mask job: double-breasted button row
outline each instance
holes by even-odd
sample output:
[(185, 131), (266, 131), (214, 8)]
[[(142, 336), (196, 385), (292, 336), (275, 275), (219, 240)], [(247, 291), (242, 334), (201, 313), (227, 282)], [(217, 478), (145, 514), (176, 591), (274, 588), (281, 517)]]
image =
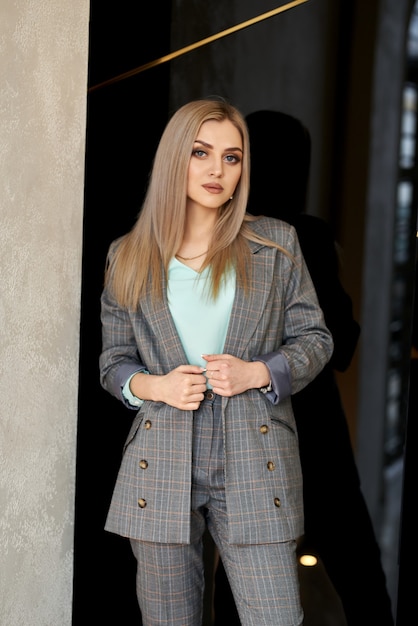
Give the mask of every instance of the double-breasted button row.
[[(266, 435), (269, 431), (269, 426), (266, 424), (262, 424), (259, 429), (261, 433), (261, 434)], [(275, 463), (272, 461), (268, 461), (267, 464), (267, 468), (269, 471), (273, 471), (277, 468), (276, 467)], [(280, 507), (281, 506), (281, 502), (279, 498), (277, 496), (274, 500), (274, 503), (276, 507)]]
[[(148, 468), (148, 461), (144, 459), (143, 459), (139, 461), (139, 467), (144, 470)], [(139, 498), (138, 501), (138, 506), (143, 509), (147, 506), (147, 501), (143, 498)], [(152, 424), (151, 420), (147, 419), (144, 423), (144, 427), (147, 431), (148, 430), (152, 428)]]

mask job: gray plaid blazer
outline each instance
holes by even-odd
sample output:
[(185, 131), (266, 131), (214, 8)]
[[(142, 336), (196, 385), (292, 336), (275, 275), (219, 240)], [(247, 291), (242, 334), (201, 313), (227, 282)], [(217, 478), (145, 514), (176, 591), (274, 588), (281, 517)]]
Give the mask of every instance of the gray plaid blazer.
[[(267, 397), (255, 388), (231, 398), (222, 397), (222, 413), (225, 447), (225, 474), (230, 543), (247, 544), (279, 542), (294, 539), (303, 534), (302, 478), (299, 458), (297, 433), (290, 398)], [(291, 394), (299, 391), (318, 374), (331, 357), (333, 346), (331, 334), (326, 327), (313, 285), (302, 255), (295, 229), (279, 219), (263, 217), (252, 225), (255, 230), (279, 243), (293, 255), (293, 261), (276, 249), (252, 243), (252, 285), (248, 296), (237, 286), (224, 352), (248, 361), (256, 357), (268, 363), (274, 385), (277, 351), (285, 355), (291, 371)], [(105, 526), (107, 530), (127, 537), (155, 542), (189, 543), (190, 537), (191, 465), (193, 412), (179, 410), (163, 403), (145, 401), (135, 416), (125, 447)], [(155, 306), (146, 296), (134, 313), (117, 306), (105, 288), (102, 295), (102, 352), (100, 356), (100, 379), (103, 387), (123, 402), (122, 388), (131, 373), (143, 368), (153, 374), (164, 375), (187, 360), (166, 300)], [(139, 463), (143, 458), (149, 463), (145, 471)], [(312, 420), (320, 408), (312, 406)]]

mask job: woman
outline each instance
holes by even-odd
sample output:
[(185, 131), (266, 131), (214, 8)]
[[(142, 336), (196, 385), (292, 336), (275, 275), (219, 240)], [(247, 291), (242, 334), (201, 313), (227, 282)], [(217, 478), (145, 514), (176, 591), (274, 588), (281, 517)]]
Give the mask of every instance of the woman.
[(202, 550), (202, 535), (207, 527), (218, 548), (228, 576), (243, 626), (300, 626), (303, 620), (297, 577), (296, 540), (303, 532), (302, 482), (297, 437), (290, 396), (310, 382), (331, 358), (333, 345), (293, 228), (273, 218), (255, 218), (246, 213), (249, 185), (249, 140), (244, 118), (237, 109), (219, 98), (189, 102), (178, 110), (168, 123), (157, 148), (147, 194), (137, 221), (130, 232), (111, 245), (102, 297), (103, 349), (100, 359), (101, 385), (137, 413), (126, 443), (105, 529), (129, 538), (137, 563), (137, 595), (144, 626), (200, 626), (204, 581)]

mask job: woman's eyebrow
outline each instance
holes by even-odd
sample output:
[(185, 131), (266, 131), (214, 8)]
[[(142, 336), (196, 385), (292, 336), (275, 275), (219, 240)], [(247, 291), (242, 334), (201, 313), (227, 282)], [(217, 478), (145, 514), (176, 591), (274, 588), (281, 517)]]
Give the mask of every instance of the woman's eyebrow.
[[(209, 149), (213, 149), (213, 145), (210, 144), (202, 140), (198, 139), (196, 139), (194, 143), (198, 143)], [(224, 149), (224, 152), (234, 151), (238, 151), (242, 153), (243, 153), (243, 150), (239, 147), (232, 147)]]

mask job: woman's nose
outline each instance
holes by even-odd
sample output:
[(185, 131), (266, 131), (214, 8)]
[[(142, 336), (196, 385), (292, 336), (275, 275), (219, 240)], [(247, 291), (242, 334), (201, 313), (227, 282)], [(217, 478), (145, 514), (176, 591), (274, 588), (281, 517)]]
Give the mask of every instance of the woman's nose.
[(222, 162), (221, 159), (218, 163), (218, 161), (214, 161), (211, 165), (210, 170), (210, 175), (213, 176), (217, 177), (221, 176), (223, 172)]

